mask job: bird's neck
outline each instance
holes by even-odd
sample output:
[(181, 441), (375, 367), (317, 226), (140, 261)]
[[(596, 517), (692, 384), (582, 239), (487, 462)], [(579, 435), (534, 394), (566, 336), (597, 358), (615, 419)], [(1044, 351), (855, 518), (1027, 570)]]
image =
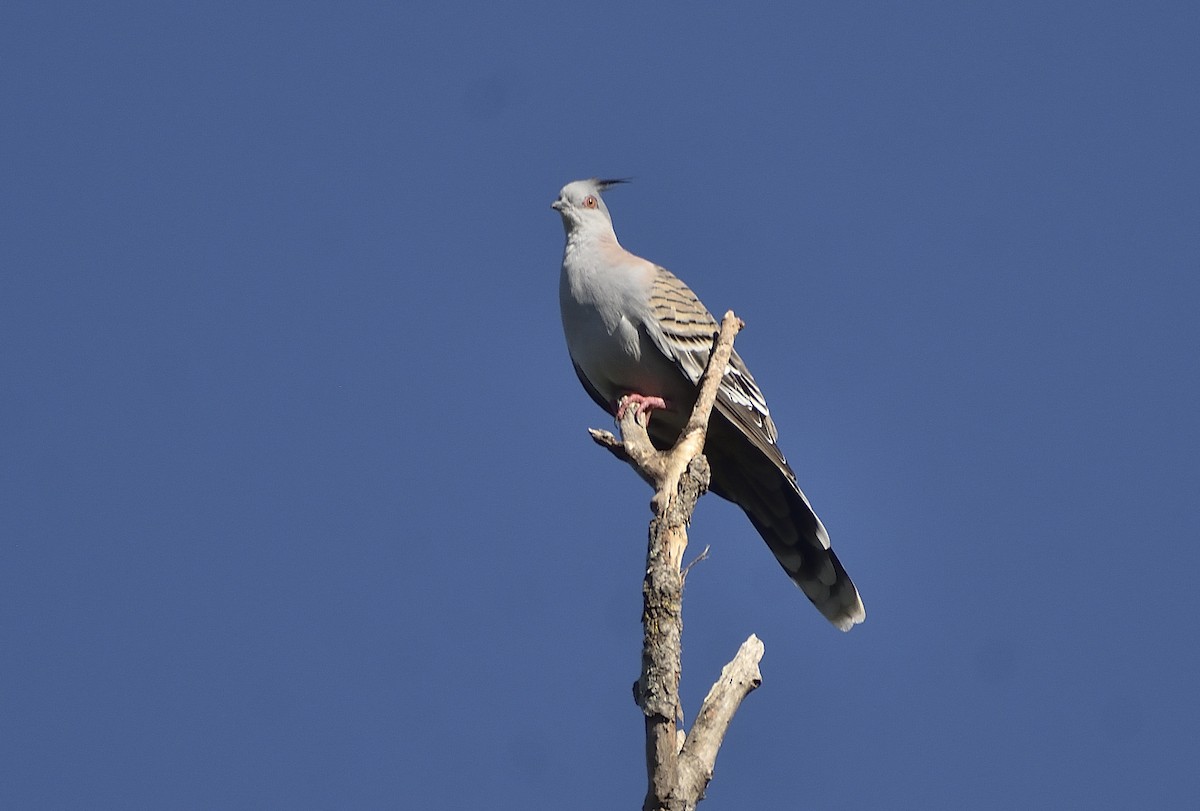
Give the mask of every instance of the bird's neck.
[(576, 257), (600, 254), (617, 255), (625, 252), (612, 229), (605, 230), (576, 228), (571, 230), (567, 234), (564, 256), (566, 260)]

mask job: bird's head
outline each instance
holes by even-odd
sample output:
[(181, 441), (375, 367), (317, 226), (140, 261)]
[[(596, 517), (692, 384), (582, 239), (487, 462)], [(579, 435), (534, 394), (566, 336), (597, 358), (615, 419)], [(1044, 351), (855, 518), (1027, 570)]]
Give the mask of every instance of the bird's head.
[(571, 182), (562, 188), (557, 198), (551, 205), (562, 217), (564, 227), (568, 234), (578, 229), (608, 231), (612, 231), (612, 219), (600, 193), (611, 187), (629, 181), (625, 179), (603, 179), (592, 178)]

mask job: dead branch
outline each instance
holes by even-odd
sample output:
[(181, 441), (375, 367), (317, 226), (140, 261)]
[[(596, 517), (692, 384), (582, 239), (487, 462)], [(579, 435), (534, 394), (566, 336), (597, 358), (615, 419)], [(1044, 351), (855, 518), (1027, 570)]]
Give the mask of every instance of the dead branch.
[(651, 504), (654, 517), (650, 524), (646, 571), (643, 587), (643, 645), (641, 674), (634, 688), (635, 698), (645, 717), (648, 788), (643, 811), (694, 809), (712, 776), (717, 752), (739, 703), (762, 682), (757, 666), (763, 654), (763, 645), (753, 634), (742, 646), (709, 692), (689, 733), (684, 738), (679, 693), (682, 622), (682, 558), (687, 545), (687, 527), (698, 498), (707, 490), (709, 478), (708, 464), (702, 453), (710, 416), (722, 376), (729, 363), (734, 337), (744, 324), (731, 312), (725, 314), (700, 387), (698, 398), (683, 432), (672, 448), (659, 452), (651, 443), (638, 408), (629, 409), (619, 423), (621, 439), (606, 431), (590, 430), (593, 439), (636, 470), (656, 491)]

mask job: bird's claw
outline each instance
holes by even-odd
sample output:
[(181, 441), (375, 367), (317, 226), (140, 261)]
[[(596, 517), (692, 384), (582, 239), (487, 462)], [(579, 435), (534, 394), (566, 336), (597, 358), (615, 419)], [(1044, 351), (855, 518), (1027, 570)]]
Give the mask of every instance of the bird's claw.
[(646, 396), (632, 393), (626, 395), (619, 400), (616, 415), (618, 421), (622, 420), (631, 407), (636, 407), (636, 417), (644, 424), (654, 410), (667, 409), (667, 404), (661, 397), (653, 396)]

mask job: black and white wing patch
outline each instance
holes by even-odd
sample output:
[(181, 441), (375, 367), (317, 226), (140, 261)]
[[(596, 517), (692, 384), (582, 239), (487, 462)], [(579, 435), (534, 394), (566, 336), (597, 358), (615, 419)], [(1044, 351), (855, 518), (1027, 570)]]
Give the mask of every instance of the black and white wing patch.
[[(693, 292), (679, 279), (664, 268), (658, 267), (652, 284), (651, 303), (655, 322), (651, 327), (651, 336), (661, 351), (674, 360), (682, 372), (694, 383), (698, 383), (705, 369), (719, 325)], [(717, 409), (749, 437), (754, 445), (790, 475), (791, 471), (776, 444), (777, 432), (762, 392), (735, 349), (718, 390)]]

